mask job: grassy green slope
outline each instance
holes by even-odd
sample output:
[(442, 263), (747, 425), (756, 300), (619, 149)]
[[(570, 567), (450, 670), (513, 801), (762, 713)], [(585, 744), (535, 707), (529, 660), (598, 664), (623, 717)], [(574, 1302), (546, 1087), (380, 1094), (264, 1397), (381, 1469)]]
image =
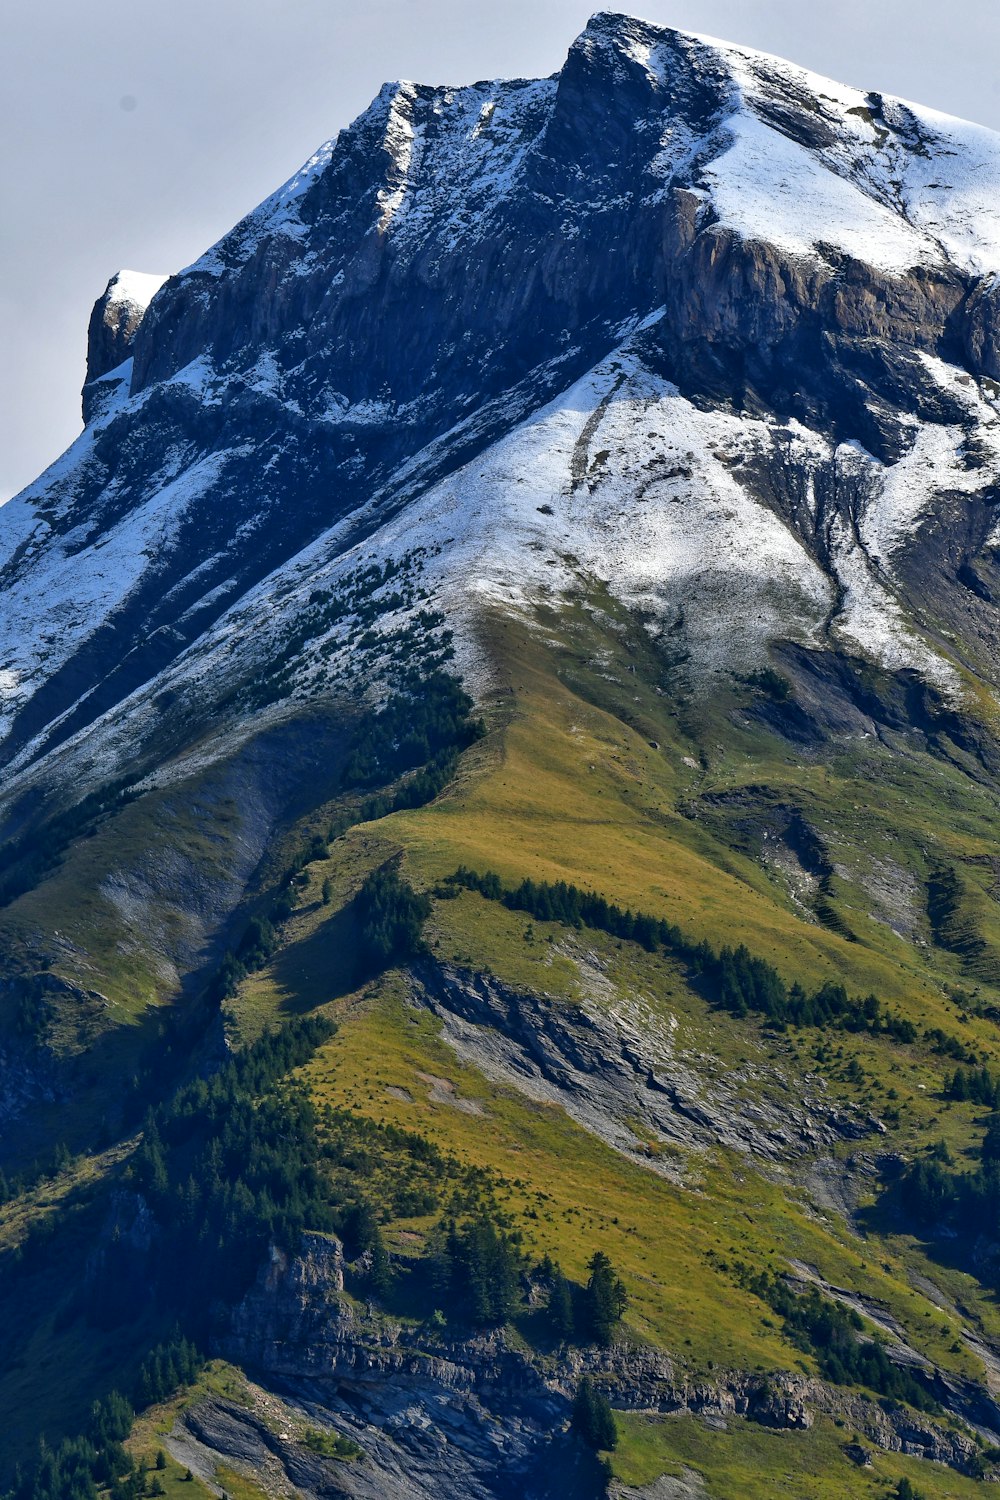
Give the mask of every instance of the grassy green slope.
[[(498, 1177), (500, 1197), (533, 1254), (551, 1253), (577, 1278), (596, 1247), (609, 1253), (631, 1290), (627, 1336), (670, 1350), (680, 1376), (708, 1382), (726, 1370), (815, 1373), (815, 1361), (789, 1345), (768, 1308), (744, 1288), (733, 1266), (806, 1262), (825, 1280), (883, 1305), (915, 1349), (952, 1374), (984, 1379), (983, 1363), (962, 1330), (1000, 1341), (1000, 1315), (983, 1287), (883, 1217), (859, 1229), (878, 1192), (874, 1153), (914, 1154), (942, 1136), (958, 1159), (980, 1135), (983, 1110), (940, 1097), (951, 1063), (922, 1034), (938, 1027), (999, 1070), (992, 955), (1000, 950), (1000, 910), (993, 889), (993, 786), (965, 754), (912, 737), (846, 738), (803, 752), (771, 730), (761, 712), (775, 686), (726, 680), (696, 691), (627, 616), (586, 601), (532, 629), (498, 618), (482, 627), (502, 684), (488, 710), (488, 737), (464, 754), (455, 784), (432, 804), (352, 827), (311, 865), (276, 955), (226, 1002), (223, 1022), (236, 1045), (282, 1019), (322, 1007), (341, 1025), (304, 1074), (317, 1102), (415, 1130)], [(647, 1134), (645, 1159), (620, 1155), (551, 1103), (540, 1103), (456, 1057), (402, 972), (357, 986), (348, 903), (369, 871), (399, 851), (412, 884), (430, 890), (461, 863), (505, 879), (566, 880), (670, 921), (716, 945), (741, 943), (811, 989), (832, 976), (859, 995), (871, 991), (919, 1028), (914, 1045), (863, 1034), (775, 1031), (714, 1009), (692, 989), (676, 963), (597, 933), (569, 933), (468, 893), (435, 901), (426, 932), (432, 957), (545, 996), (554, 1008), (627, 1000), (654, 1025), (670, 1025), (679, 1055), (708, 1082), (740, 1068), (744, 1088), (772, 1098), (821, 1071), (832, 1102), (883, 1117), (886, 1135), (838, 1146), (821, 1174), (708, 1148), (687, 1152)], [(246, 795), (204, 769), (132, 805), (72, 850), (59, 871), (0, 917), (0, 934), (15, 956), (49, 954), (52, 970), (107, 997), (82, 1028), (69, 1003), (57, 1003), (50, 1044), (75, 1057), (75, 1145), (95, 1147), (110, 1085), (157, 1049), (164, 1002), (185, 999), (183, 951), (206, 963), (250, 912), (288, 853), (335, 817), (340, 746), (332, 735), (312, 799), (299, 790), (271, 820), (239, 888), (194, 917), (162, 901), (155, 936), (129, 920), (115, 877), (166, 846), (207, 886), (225, 881), (248, 814)], [(810, 1433), (714, 1432), (696, 1420), (625, 1418), (615, 1470), (630, 1484), (687, 1466), (704, 1476), (709, 1496), (870, 1494), (908, 1472), (929, 1495), (972, 1493), (959, 1476), (883, 1455), (862, 1474), (842, 1454), (844, 1435), (823, 1418)], [(38, 1390), (39, 1424), (79, 1407), (105, 1349), (81, 1356), (53, 1310), (29, 1362), (62, 1372), (51, 1401)], [(82, 1155), (63, 1175), (4, 1209), (0, 1230), (9, 1241), (119, 1166), (116, 1152)], [(820, 877), (766, 847), (793, 808), (826, 865)], [(33, 1150), (65, 1133), (66, 1108), (56, 1099), (35, 1109), (27, 1137)], [(942, 867), (956, 871), (950, 925), (930, 919), (927, 886)], [(0, 1419), (13, 1424), (24, 1404), (24, 1373), (0, 1375)], [(388, 1224), (388, 1240), (414, 1254), (430, 1231), (430, 1219)], [(80, 1057), (90, 1057), (91, 1094), (79, 1083)], [(175, 1066), (197, 1066), (198, 1047)]]
[[(913, 744), (844, 743), (805, 759), (743, 712), (755, 690), (724, 683), (712, 698), (682, 704), (657, 690), (656, 674), (632, 636), (610, 636), (582, 613), (545, 641), (500, 621), (490, 643), (509, 675), (486, 742), (467, 753), (456, 785), (433, 805), (353, 829), (315, 866), (277, 961), (243, 986), (230, 1011), (233, 1030), (250, 1036), (274, 1018), (326, 1003), (343, 1025), (307, 1073), (317, 1100), (422, 1132), (510, 1183), (507, 1204), (533, 1252), (551, 1252), (576, 1276), (598, 1244), (607, 1249), (632, 1288), (631, 1334), (670, 1349), (691, 1378), (708, 1378), (713, 1368), (815, 1369), (783, 1340), (766, 1308), (739, 1285), (731, 1264), (806, 1261), (828, 1281), (885, 1305), (915, 1347), (946, 1370), (983, 1379), (982, 1363), (961, 1335), (964, 1325), (998, 1338), (1000, 1321), (991, 1298), (965, 1273), (933, 1263), (917, 1240), (890, 1230), (864, 1237), (832, 1207), (815, 1182), (714, 1151), (686, 1155), (650, 1139), (650, 1168), (620, 1157), (551, 1105), (537, 1104), (462, 1064), (438, 1035), (436, 1021), (408, 1005), (408, 983), (402, 975), (354, 992), (345, 953), (351, 939), (338, 912), (369, 870), (400, 848), (413, 883), (430, 888), (459, 864), (496, 869), (506, 881), (564, 879), (673, 921), (716, 944), (741, 942), (810, 987), (833, 975), (858, 994), (873, 990), (923, 1030), (938, 1027), (995, 1064), (1000, 1055), (992, 1022), (972, 1013), (994, 996), (986, 963), (970, 976), (961, 956), (933, 943), (920, 882), (943, 858), (959, 862), (987, 954), (998, 938), (996, 907), (988, 886), (993, 792), (960, 764)], [(873, 1149), (911, 1155), (942, 1135), (958, 1156), (977, 1138), (981, 1110), (941, 1099), (941, 1084), (954, 1065), (923, 1041), (904, 1046), (863, 1035), (774, 1032), (711, 1010), (669, 962), (597, 934), (568, 934), (468, 894), (436, 903), (428, 931), (434, 956), (573, 1006), (582, 997), (582, 961), (596, 959), (614, 989), (677, 1024), (683, 1055), (698, 1058), (706, 1076), (753, 1059), (794, 1086), (806, 1070), (823, 1070), (833, 1099), (871, 1109), (891, 1122)], [(721, 818), (703, 815), (712, 797), (749, 790), (756, 802), (793, 802), (837, 852), (829, 893), (855, 940), (819, 921)], [(676, 1422), (656, 1436), (640, 1423), (628, 1425), (619, 1467), (624, 1479), (691, 1459), (719, 1496), (735, 1492), (724, 1439), (681, 1440)], [(886, 869), (900, 871), (918, 941), (907, 941), (873, 911), (873, 870), (884, 883)], [(825, 1478), (823, 1453), (834, 1453), (833, 1431), (802, 1438), (801, 1494), (842, 1493), (846, 1470)], [(765, 1494), (778, 1445), (800, 1440), (761, 1436), (746, 1444), (739, 1494)], [(428, 1226), (406, 1221), (393, 1228), (410, 1248)], [(853, 1182), (859, 1209), (876, 1196), (870, 1176)], [(951, 1475), (928, 1493), (966, 1493)], [(868, 1481), (851, 1474), (852, 1493), (867, 1493)], [(844, 1143), (844, 1179), (857, 1145)], [(878, 1476), (905, 1472), (880, 1461)]]

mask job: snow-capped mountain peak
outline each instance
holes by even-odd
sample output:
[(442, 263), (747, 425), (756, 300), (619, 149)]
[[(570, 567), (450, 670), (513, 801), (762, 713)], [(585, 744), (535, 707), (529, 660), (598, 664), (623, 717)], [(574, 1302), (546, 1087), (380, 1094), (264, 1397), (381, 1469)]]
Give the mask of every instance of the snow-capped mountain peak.
[[(238, 722), (279, 659), (270, 697), (378, 690), (401, 634), (434, 608), (447, 615), (461, 665), (484, 688), (490, 680), (477, 623), (485, 610), (533, 612), (599, 585), (648, 618), (650, 631), (682, 632), (691, 674), (753, 669), (775, 649), (858, 654), (958, 701), (969, 673), (1000, 681), (991, 650), (999, 377), (1000, 137), (878, 93), (864, 93), (747, 49), (601, 12), (590, 21), (556, 77), (445, 88), (397, 82), (206, 254), (172, 279), (119, 273), (95, 308), (85, 400), (89, 425), (75, 447), (0, 513), (0, 678), (6, 763), (22, 775), (63, 747), (100, 775), (173, 723)], [(413, 574), (412, 588), (374, 587), (361, 649), (357, 612), (308, 601), (354, 598), (360, 578), (384, 563)], [(438, 626), (417, 630), (427, 653), (441, 649)]]

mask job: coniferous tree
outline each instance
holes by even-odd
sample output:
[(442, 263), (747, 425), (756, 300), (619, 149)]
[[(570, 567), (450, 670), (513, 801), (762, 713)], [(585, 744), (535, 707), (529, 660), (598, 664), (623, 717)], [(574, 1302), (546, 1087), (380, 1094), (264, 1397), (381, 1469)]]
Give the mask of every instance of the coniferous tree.
[(380, 1228), (376, 1225), (374, 1231), (370, 1248), (371, 1262), (368, 1279), (369, 1284), (377, 1296), (386, 1296), (391, 1289), (395, 1278), (390, 1260)]
[(605, 1346), (611, 1343), (614, 1326), (620, 1321), (627, 1305), (627, 1294), (624, 1284), (616, 1274), (610, 1260), (604, 1252), (596, 1251), (589, 1263), (590, 1276), (585, 1289), (584, 1300), (585, 1317), (588, 1331), (594, 1342)]
[(553, 1330), (558, 1338), (569, 1341), (574, 1336), (576, 1324), (571, 1286), (565, 1276), (556, 1268), (549, 1299), (549, 1315)]
[(597, 1388), (588, 1374), (582, 1378), (573, 1404), (572, 1415), (572, 1427), (589, 1446), (597, 1450), (613, 1450), (617, 1444), (617, 1428), (613, 1412), (606, 1398)]

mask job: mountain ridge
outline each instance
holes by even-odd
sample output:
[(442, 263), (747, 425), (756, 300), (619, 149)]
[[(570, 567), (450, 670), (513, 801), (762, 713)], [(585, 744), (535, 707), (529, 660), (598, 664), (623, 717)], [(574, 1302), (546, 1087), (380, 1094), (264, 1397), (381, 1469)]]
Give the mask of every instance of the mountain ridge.
[[(379, 260), (390, 246), (396, 259), (412, 262), (414, 251), (405, 247), (423, 232), (419, 227), (424, 221), (418, 203), (406, 201), (407, 188), (393, 185), (400, 170), (392, 149), (402, 150), (408, 137), (391, 123), (421, 107), (432, 121), (445, 107), (441, 100), (458, 100), (453, 107), (459, 119), (461, 140), (469, 139), (463, 149), (475, 151), (475, 142), (485, 133), (478, 129), (483, 110), (490, 108), (486, 97), (492, 86), (477, 85), (457, 92), (446, 90), (407, 94), (402, 86), (387, 86), (370, 109), (348, 130), (323, 147), (283, 189), (179, 277), (171, 278), (153, 300), (150, 315), (142, 318), (127, 337), (133, 366), (128, 376), (129, 401), (136, 401), (149, 392), (163, 390), (156, 404), (166, 401), (168, 426), (162, 442), (182, 457), (175, 496), (168, 496), (166, 503), (146, 505), (136, 509), (128, 494), (136, 493), (135, 482), (144, 485), (147, 494), (152, 476), (153, 484), (158, 483), (155, 475), (148, 477), (140, 462), (133, 481), (122, 471), (122, 460), (128, 448), (122, 446), (122, 429), (113, 416), (109, 423), (115, 436), (102, 441), (100, 424), (90, 440), (101, 450), (113, 441), (112, 494), (123, 496), (109, 504), (93, 489), (94, 482), (100, 484), (100, 476), (109, 472), (102, 455), (88, 463), (74, 464), (74, 485), (90, 491), (98, 506), (88, 527), (92, 530), (95, 525), (113, 528), (116, 515), (124, 517), (131, 508), (139, 534), (151, 541), (159, 535), (157, 550), (162, 558), (179, 552), (176, 566), (182, 567), (190, 527), (183, 518), (199, 511), (210, 536), (213, 522), (203, 513), (208, 495), (232, 495), (246, 441), (259, 441), (258, 427), (266, 435), (267, 423), (279, 420), (300, 429), (293, 440), (294, 447), (286, 459), (279, 450), (273, 453), (270, 470), (265, 470), (265, 487), (268, 473), (277, 472), (277, 494), (262, 507), (270, 511), (270, 530), (279, 536), (284, 532), (290, 541), (278, 544), (288, 551), (296, 531), (304, 541), (305, 535), (292, 521), (278, 496), (289, 486), (294, 488), (297, 510), (301, 510), (304, 498), (311, 494), (312, 500), (305, 503), (318, 515), (317, 507), (329, 514), (330, 499), (321, 498), (327, 474), (338, 476), (334, 483), (342, 488), (348, 482), (342, 503), (349, 510), (358, 506), (351, 498), (350, 472), (359, 462), (374, 463), (374, 470), (365, 469), (365, 484), (387, 482), (399, 489), (402, 475), (391, 476), (404, 454), (399, 435), (414, 429), (414, 437), (404, 437), (406, 448), (412, 449), (427, 433), (426, 421), (440, 428), (441, 418), (435, 415), (434, 378), (426, 392), (426, 381), (420, 377), (425, 394), (418, 398), (399, 387), (401, 371), (391, 374), (387, 348), (385, 355), (379, 355), (366, 324), (364, 356), (360, 362), (350, 352), (350, 341), (336, 359), (337, 370), (346, 375), (349, 360), (355, 372), (352, 379), (356, 388), (352, 393), (349, 383), (345, 395), (327, 396), (325, 409), (311, 411), (290, 391), (286, 400), (279, 393), (291, 383), (315, 378), (309, 374), (310, 357), (296, 363), (302, 374), (297, 377), (278, 368), (288, 360), (286, 356), (275, 366), (273, 353), (255, 361), (234, 387), (232, 380), (212, 375), (212, 359), (237, 358), (235, 350), (210, 345), (215, 350), (211, 355), (200, 330), (211, 298), (233, 281), (232, 289), (228, 290), (219, 306), (218, 322), (230, 342), (235, 332), (241, 339), (250, 336), (250, 348), (278, 337), (274, 317), (283, 317), (278, 311), (289, 298), (287, 318), (296, 342), (301, 342), (301, 328), (325, 328), (330, 314), (324, 312), (319, 318), (309, 299), (334, 297), (334, 328), (339, 317), (348, 319), (342, 334), (334, 333), (332, 346), (328, 334), (323, 334), (324, 360), (336, 346), (336, 338), (355, 337), (349, 333), (350, 308), (362, 296)], [(820, 317), (824, 328), (840, 326), (850, 340), (892, 336), (898, 341), (902, 333), (904, 346), (930, 352), (938, 347), (958, 299), (958, 289), (948, 290), (945, 303), (938, 312), (934, 302), (944, 291), (939, 272), (929, 263), (918, 275), (881, 281), (877, 267), (867, 269), (861, 278), (852, 278), (848, 262), (846, 273), (827, 273), (822, 266), (822, 256), (813, 250), (805, 257), (812, 269), (806, 270), (802, 246), (794, 243), (782, 251), (780, 225), (776, 245), (768, 251), (749, 255), (737, 246), (747, 244), (746, 233), (752, 231), (753, 224), (739, 228), (739, 203), (731, 216), (737, 224), (738, 240), (733, 240), (725, 230), (725, 203), (721, 203), (722, 216), (716, 224), (698, 229), (698, 214), (705, 215), (704, 188), (700, 205), (674, 171), (669, 190), (678, 205), (667, 215), (669, 234), (675, 238), (672, 262), (675, 273), (665, 282), (662, 271), (657, 271), (656, 255), (652, 259), (634, 244), (634, 231), (617, 232), (602, 237), (599, 232), (594, 243), (609, 243), (607, 265), (613, 265), (619, 243), (627, 249), (626, 258), (635, 291), (628, 292), (633, 299), (631, 307), (616, 293), (618, 307), (612, 319), (608, 318), (608, 292), (592, 286), (586, 294), (600, 316), (591, 336), (581, 333), (585, 340), (596, 335), (606, 356), (613, 346), (614, 332), (630, 319), (646, 318), (661, 304), (651, 295), (638, 292), (639, 281), (645, 274), (667, 292), (667, 315), (665, 319), (667, 368), (675, 377), (680, 375), (682, 387), (690, 387), (695, 397), (704, 388), (711, 399), (721, 395), (726, 400), (753, 401), (753, 379), (763, 377), (771, 387), (771, 399), (778, 398), (779, 410), (790, 401), (790, 394), (780, 387), (774, 390), (774, 369), (732, 371), (719, 365), (732, 357), (724, 351), (739, 348), (743, 352), (756, 346), (772, 348), (766, 362), (773, 365), (782, 358), (782, 344), (802, 343), (807, 311), (821, 297), (833, 298)], [(498, 179), (488, 170), (489, 158), (499, 150), (503, 170), (499, 177), (508, 183), (520, 171), (529, 173), (526, 191), (530, 200), (537, 190), (530, 185), (548, 158), (545, 150), (538, 147), (539, 137), (534, 137), (534, 147), (520, 141), (526, 130), (531, 134), (531, 122), (545, 100), (552, 120), (546, 119), (543, 136), (546, 139), (554, 131), (558, 144), (559, 130), (569, 130), (573, 148), (581, 146), (580, 120), (573, 117), (578, 108), (582, 111), (590, 86), (600, 89), (606, 82), (602, 68), (609, 74), (611, 83), (624, 89), (623, 77), (629, 88), (622, 94), (622, 111), (634, 110), (636, 86), (649, 92), (654, 86), (665, 90), (665, 63), (659, 73), (647, 71), (650, 53), (642, 50), (654, 45), (666, 50), (680, 78), (672, 82), (688, 111), (708, 110), (703, 121), (712, 135), (712, 121), (742, 119), (741, 106), (732, 102), (737, 83), (731, 80), (725, 88), (712, 71), (719, 71), (726, 57), (748, 59), (746, 77), (751, 77), (753, 64), (763, 65), (760, 59), (733, 48), (726, 55), (680, 33), (661, 33), (622, 17), (598, 16), (575, 46), (556, 86), (551, 80), (536, 84), (512, 84), (511, 121), (505, 123), (503, 103), (499, 118), (494, 103), (488, 129), (502, 137), (499, 148), (494, 144), (486, 151), (485, 200), (472, 199), (473, 227), (464, 231), (474, 239), (497, 205), (491, 206), (489, 183)], [(149, 667), (154, 672), (157, 654), (168, 659), (203, 632), (240, 585), (232, 580), (233, 568), (238, 580), (241, 564), (239, 544), (236, 556), (225, 557), (233, 552), (233, 541), (223, 543), (221, 552), (214, 560), (209, 553), (188, 577), (180, 576), (172, 586), (181, 614), (176, 605), (166, 611), (151, 596), (152, 581), (147, 586), (138, 578), (130, 583), (126, 580), (124, 593), (110, 594), (104, 610), (114, 638), (120, 635), (119, 625), (129, 614), (128, 600), (131, 592), (145, 593), (143, 618), (161, 618), (159, 631), (152, 631), (156, 642)], [(306, 273), (314, 251), (307, 251), (302, 262), (303, 237), (308, 235), (308, 226), (299, 215), (305, 211), (306, 219), (324, 211), (315, 202), (331, 190), (325, 185), (337, 161), (342, 163), (337, 169), (352, 189), (359, 156), (384, 151), (385, 176), (381, 170), (361, 200), (365, 206), (355, 210), (355, 220), (347, 220), (358, 226), (352, 231), (357, 249), (349, 272), (344, 266), (334, 275), (331, 291), (324, 292), (325, 283)], [(569, 375), (586, 364), (587, 356), (578, 349), (571, 353), (550, 349), (549, 364), (538, 360), (540, 329), (532, 327), (532, 343), (523, 353), (512, 353), (503, 318), (522, 317), (522, 305), (509, 291), (499, 290), (500, 325), (487, 324), (488, 345), (483, 344), (481, 335), (479, 361), (485, 351), (486, 367), (477, 371), (477, 378), (486, 373), (487, 387), (475, 397), (489, 425), (489, 359), (497, 360), (497, 349), (504, 349), (503, 360), (513, 359), (515, 381), (520, 371), (536, 388), (532, 394), (526, 392), (524, 411), (553, 394)], [(879, 416), (880, 402), (873, 403), (875, 411), (866, 411), (869, 392), (864, 375), (852, 375), (849, 382), (857, 394), (848, 393), (849, 410), (844, 414), (870, 448), (890, 460), (898, 456), (901, 436), (892, 412)], [(560, 328), (575, 315), (567, 312), (577, 294), (568, 290), (564, 295), (558, 291), (565, 278), (579, 275), (581, 268), (558, 270), (559, 257), (576, 253), (560, 231), (560, 244), (568, 244), (569, 248), (559, 250), (551, 272), (551, 288), (541, 290), (546, 301), (556, 292), (549, 317), (555, 317)], [(920, 409), (940, 414), (952, 392), (941, 391), (939, 381), (913, 369), (912, 355), (905, 356), (909, 364), (904, 378), (911, 385), (908, 398), (913, 399), (913, 387), (920, 391)], [(974, 306), (965, 342), (972, 349), (989, 346), (981, 328), (990, 321), (988, 286), (986, 284), (973, 296)], [(53, 711), (40, 705), (29, 707), (20, 733), (15, 731), (15, 741), (23, 744), (43, 727)], [(247, 311), (239, 311), (242, 293), (238, 289), (244, 273), (251, 286), (267, 287), (265, 306), (256, 309), (248, 304)], [(608, 157), (603, 170), (622, 171), (622, 163), (615, 154), (622, 149), (616, 136), (613, 144), (608, 141), (607, 119), (596, 137)], [(24, 670), (13, 661), (7, 668), (8, 704), (15, 706), (22, 696), (20, 685), (25, 680)], [(703, 97), (700, 104), (689, 98), (693, 91), (697, 95), (698, 70), (715, 80), (716, 100), (710, 110)], [(714, 306), (700, 305), (695, 289), (726, 285), (725, 293)], [(469, 399), (459, 388), (451, 399), (452, 405), (441, 412), (447, 422), (449, 408), (461, 429), (462, 411)], [(147, 648), (140, 646), (139, 656), (135, 655), (135, 626), (124, 625), (123, 647), (130, 648), (137, 672), (147, 670), (137, 664)], [(678, 146), (674, 141), (653, 158), (654, 181), (666, 181), (670, 163), (658, 164), (664, 152), (669, 153)], [(391, 401), (380, 406), (378, 392), (382, 371), (371, 366), (385, 365), (384, 373), (390, 376)], [(402, 361), (415, 372), (425, 365), (419, 353), (412, 348), (401, 347)], [(869, 125), (864, 119), (857, 118), (858, 135), (874, 134), (875, 140), (884, 128)], [(796, 120), (817, 112), (814, 100), (812, 109), (807, 111), (794, 93), (792, 102)], [(219, 449), (219, 423), (233, 430), (226, 457), (226, 448)], [(950, 403), (955, 423), (968, 422), (970, 414), (954, 401)], [(380, 227), (386, 204), (394, 194), (403, 194), (383, 227)], [(60, 490), (59, 465), (49, 472), (48, 488), (57, 494)], [(160, 593), (170, 593), (173, 568), (166, 573), (161, 572)], [(494, 432), (510, 426), (510, 418), (498, 413), (492, 420)], [(587, 162), (588, 171), (596, 170), (585, 155), (575, 160), (566, 182), (572, 182), (572, 172), (581, 170), (581, 161)], [(49, 687), (41, 695), (58, 702), (64, 697), (63, 689)], [(838, 418), (831, 412), (813, 412), (823, 427), (834, 417), (834, 431)], [(11, 557), (23, 557), (25, 548), (32, 548), (19, 527), (19, 549)], [(840, 120), (848, 119), (851, 111), (867, 107), (835, 101), (844, 111)], [(78, 704), (76, 718), (85, 720), (94, 714), (94, 708)], [(499, 378), (505, 384), (505, 395), (511, 378), (509, 363), (502, 365)], [(247, 526), (259, 532), (262, 506), (257, 504), (256, 520), (248, 517)], [(446, 227), (443, 232), (445, 245), (449, 237), (462, 236), (463, 230)], [(86, 677), (87, 648), (84, 646), (84, 660), (72, 675)], [(491, 427), (479, 436), (471, 434), (472, 447), (481, 446)], [(452, 274), (444, 277), (450, 302), (454, 302)], [(382, 313), (378, 322), (390, 329), (393, 326), (393, 316)], [(465, 112), (477, 117), (470, 131), (464, 125)], [(721, 154), (724, 162), (737, 149), (737, 140)], [(778, 135), (782, 130), (799, 129), (780, 117)], [(728, 259), (722, 276), (716, 258), (721, 253)], [(747, 181), (745, 165), (739, 166), (736, 181)], [(753, 102), (759, 104), (767, 92), (761, 84)], [(791, 279), (787, 291), (778, 292), (782, 276)], [(271, 289), (275, 279), (289, 287), (288, 292)], [(17, 510), (5, 514), (9, 534)], [(460, 301), (456, 313), (467, 320), (466, 304)], [(81, 557), (78, 543), (72, 543), (78, 571)], [(357, 372), (365, 366), (364, 385), (357, 387)], [(656, 116), (649, 120), (649, 128), (662, 133)], [(433, 276), (441, 272), (428, 272), (432, 278), (422, 295), (433, 292)], [(126, 546), (134, 557), (140, 543), (129, 541)], [(695, 307), (699, 308), (695, 325), (686, 326)], [(454, 152), (447, 149), (447, 133), (444, 147), (446, 160), (452, 162)], [(336, 314), (337, 301), (348, 308), (347, 313)], [(504, 276), (489, 278), (497, 286), (503, 287)], [(440, 431), (431, 440), (450, 443)], [(509, 286), (516, 273), (511, 268), (505, 274)], [(102, 390), (112, 384), (103, 371)], [(101, 572), (97, 563), (87, 565), (93, 574)], [(564, 189), (567, 204), (572, 201), (572, 190)], [(806, 152), (794, 142), (791, 143), (800, 157)], [(327, 366), (325, 389), (330, 390), (330, 372)], [(247, 576), (250, 582), (259, 571), (259, 564)], [(524, 313), (524, 321), (534, 322), (534, 313)], [(173, 351), (178, 337), (189, 340)], [(198, 417), (192, 418), (192, 402), (197, 403)], [(669, 97), (666, 99), (668, 123), (672, 106)], [(180, 334), (186, 317), (190, 332)], [(384, 295), (391, 298), (391, 276)], [(869, 201), (863, 193), (854, 193), (859, 201)], [(213, 388), (227, 393), (224, 397), (212, 394)], [(461, 461), (461, 449), (449, 461)], [(879, 371), (876, 378), (885, 380), (887, 372)], [(372, 454), (370, 460), (362, 460), (366, 449)], [(831, 180), (844, 181), (834, 170)], [(289, 265), (292, 273), (281, 271), (281, 265)], [(24, 564), (14, 563), (15, 576)], [(432, 220), (437, 234), (439, 214)], [(270, 543), (272, 561), (279, 561)], [(102, 689), (94, 706), (99, 711)], [(307, 293), (308, 286), (316, 285), (316, 292)], [(535, 359), (534, 371), (525, 361)], [(433, 156), (433, 133), (428, 147)], [(138, 686), (134, 671), (129, 681)], [(654, 189), (654, 197), (668, 188)], [(577, 212), (587, 215), (586, 204)], [(598, 265), (602, 262), (597, 254), (592, 257)], [(680, 146), (680, 158), (685, 154), (683, 143)], [(516, 255), (528, 254), (526, 241), (524, 250)], [(510, 311), (504, 315), (503, 306), (509, 305)], [(94, 477), (88, 482), (87, 467)], [(240, 266), (249, 266), (249, 271), (241, 272)], [(620, 136), (632, 147), (623, 131)], [(890, 613), (891, 607), (887, 602), (882, 605)], [(417, 269), (418, 281), (425, 273)], [(543, 258), (542, 281), (546, 280)], [(9, 690), (16, 678), (17, 689)], [(525, 110), (526, 127), (520, 113)], [(419, 128), (425, 136), (427, 124)], [(336, 254), (337, 236), (332, 242)], [(656, 100), (662, 111), (664, 101)], [(765, 127), (775, 134), (775, 126)], [(338, 281), (345, 290), (337, 291)], [(274, 263), (265, 270), (268, 259)], [(540, 158), (543, 165), (532, 164)], [(532, 245), (531, 257), (537, 259)], [(778, 327), (772, 321), (777, 314)], [(181, 367), (187, 372), (180, 378)], [(881, 303), (885, 311), (877, 312)]]

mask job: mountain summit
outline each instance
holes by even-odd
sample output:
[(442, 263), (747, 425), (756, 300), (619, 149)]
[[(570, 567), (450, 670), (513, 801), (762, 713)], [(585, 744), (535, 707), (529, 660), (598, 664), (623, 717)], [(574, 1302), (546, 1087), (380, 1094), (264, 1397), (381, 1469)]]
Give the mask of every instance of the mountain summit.
[[(995, 470), (996, 272), (1000, 264), (1000, 146), (994, 134), (877, 94), (862, 94), (760, 54), (603, 13), (592, 20), (555, 78), (452, 89), (388, 84), (367, 111), (195, 264), (170, 279), (117, 276), (94, 312), (85, 403), (92, 420), (79, 442), (1, 515), (5, 760), (21, 774), (58, 746), (87, 744), (86, 758), (147, 735), (151, 698), (169, 688), (187, 716), (205, 719), (299, 628), (302, 601), (366, 555), (428, 545), (440, 548), (431, 575), (468, 640), (482, 598), (561, 593), (590, 572), (669, 622), (683, 612), (696, 661), (759, 657), (768, 640), (833, 641), (955, 693), (962, 665), (993, 676), (975, 641), (988, 636)], [(317, 649), (327, 648), (326, 686), (352, 673), (336, 633), (310, 639), (290, 672), (315, 688)], [(937, 534), (943, 508), (961, 517), (944, 559)], [(961, 647), (931, 640), (941, 622), (963, 636)]]
[(90, 318), (83, 435), (0, 514), (0, 1269), (1, 1493), (21, 1464), (16, 1500), (139, 1493), (146, 1461), (178, 1492), (371, 1497), (729, 1496), (824, 1495), (971, 1496), (1000, 1461), (1000, 1140), (1000, 861), (995, 842), (1000, 763), (1000, 135), (883, 94), (862, 93), (761, 53), (603, 12), (592, 19), (555, 77), (443, 88), (398, 81), (193, 265), (170, 277), (118, 272)]

